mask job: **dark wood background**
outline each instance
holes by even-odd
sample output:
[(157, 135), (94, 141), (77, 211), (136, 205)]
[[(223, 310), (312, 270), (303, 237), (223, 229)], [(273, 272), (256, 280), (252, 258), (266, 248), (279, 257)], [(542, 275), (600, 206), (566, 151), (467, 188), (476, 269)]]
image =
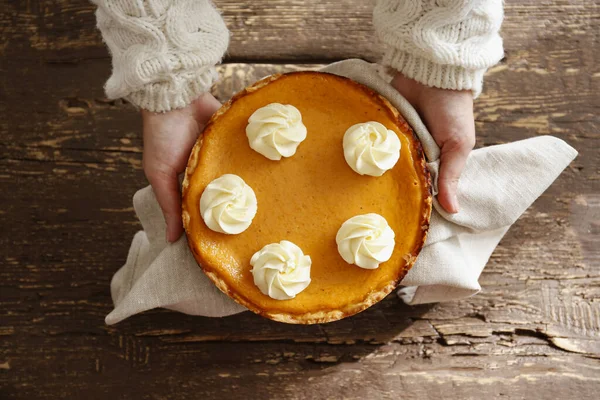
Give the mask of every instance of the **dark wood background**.
[[(544, 195), (523, 215), (498, 246), (480, 280), (484, 291), (471, 299), (432, 306), (406, 307), (394, 296), (348, 320), (317, 326), (291, 326), (270, 321), (248, 313), (222, 319), (192, 317), (160, 310), (152, 311), (107, 328), (102, 320), (112, 307), (108, 284), (112, 275), (123, 263), (133, 234), (140, 228), (130, 202), (135, 191), (146, 184), (141, 167), (140, 118), (130, 105), (105, 99), (102, 87), (110, 72), (110, 60), (95, 28), (94, 7), (85, 0), (0, 0), (0, 399), (379, 399), (498, 398), (597, 399), (600, 388), (600, 77), (600, 7), (597, 1), (507, 0), (503, 33), (507, 57), (487, 73), (485, 91), (475, 105), (479, 147), (545, 134), (558, 136), (573, 145), (581, 154)], [(379, 54), (371, 24), (372, 1), (348, 0), (249, 1), (217, 0), (232, 34), (232, 43), (214, 93), (221, 100), (266, 74), (309, 67), (349, 57), (377, 60)]]

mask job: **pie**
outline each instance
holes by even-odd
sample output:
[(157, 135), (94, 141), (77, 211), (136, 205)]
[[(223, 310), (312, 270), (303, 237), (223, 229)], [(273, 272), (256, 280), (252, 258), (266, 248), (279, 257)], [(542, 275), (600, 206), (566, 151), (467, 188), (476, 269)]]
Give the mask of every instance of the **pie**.
[[(322, 72), (295, 72), (267, 77), (237, 94), (213, 115), (192, 151), (187, 167), (183, 184), (182, 216), (190, 248), (199, 265), (220, 290), (251, 311), (274, 320), (289, 323), (308, 324), (330, 322), (356, 314), (381, 300), (399, 284), (414, 263), (425, 241), (431, 210), (431, 182), (420, 142), (399, 112), (384, 98), (365, 86), (343, 77)], [(310, 285), (292, 299), (277, 300), (262, 293), (254, 282), (250, 262), (254, 254), (266, 245), (284, 240), (292, 242), (311, 258)], [(236, 174), (253, 189), (257, 200), (257, 210), (250, 226), (239, 234), (225, 234), (209, 229), (203, 219), (199, 206), (202, 193), (210, 182), (226, 174)], [(249, 118), (258, 109), (272, 103), (289, 104), (300, 110), (307, 134), (294, 155), (274, 162), (250, 148), (246, 132)], [(374, 213), (383, 216), (395, 233), (395, 245), (391, 258), (374, 269), (362, 269), (343, 260), (336, 246), (336, 234), (344, 222), (356, 215)], [(392, 168), (380, 176), (360, 175), (350, 168), (344, 157), (342, 142), (347, 128), (367, 121), (379, 122), (397, 135), (401, 143), (400, 158)]]

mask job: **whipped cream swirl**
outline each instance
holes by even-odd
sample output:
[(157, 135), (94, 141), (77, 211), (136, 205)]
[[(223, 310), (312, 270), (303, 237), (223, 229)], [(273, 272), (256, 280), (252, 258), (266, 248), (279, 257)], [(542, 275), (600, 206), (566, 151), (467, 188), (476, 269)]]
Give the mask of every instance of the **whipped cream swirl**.
[(252, 256), (250, 263), (253, 268), (251, 271), (254, 278), (254, 282), (263, 294), (267, 295), (276, 300), (287, 300), (293, 298), (310, 284), (311, 257), (304, 254), (298, 246), (291, 242), (284, 240), (279, 243), (268, 244)]
[(377, 269), (380, 263), (388, 261), (392, 254), (395, 244), (395, 234), (383, 217), (374, 213), (370, 213), (353, 217), (344, 222), (338, 231), (336, 238), (339, 253), (346, 262), (350, 264), (354, 264), (365, 269)]
[(249, 142), (250, 147), (270, 160), (279, 160), (283, 157), (290, 157), (294, 155), (300, 143), (306, 139), (307, 134), (307, 130), (302, 121), (302, 117), (300, 111), (295, 107), (291, 105), (285, 105), (277, 103), (271, 103), (255, 111), (250, 117), (246, 128), (246, 132)]
[(252, 188), (245, 183), (239, 176), (232, 174), (225, 174), (209, 183), (202, 194), (200, 201), (200, 209), (203, 220), (210, 229), (216, 232), (231, 234), (238, 234), (244, 231), (250, 226), (257, 211), (257, 199)]
[(353, 125), (346, 132), (343, 139), (343, 144), (344, 156), (349, 166), (356, 172), (361, 175), (380, 176), (393, 167), (399, 159), (400, 155), (401, 142), (395, 132), (386, 128), (383, 124), (373, 121)]

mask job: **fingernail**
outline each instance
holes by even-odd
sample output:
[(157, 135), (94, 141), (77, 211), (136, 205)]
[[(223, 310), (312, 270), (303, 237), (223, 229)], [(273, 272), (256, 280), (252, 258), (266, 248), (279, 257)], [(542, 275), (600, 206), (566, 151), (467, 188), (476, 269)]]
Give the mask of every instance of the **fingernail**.
[(453, 213), (458, 213), (459, 210), (459, 206), (458, 199), (456, 195), (452, 195), (450, 199), (451, 200), (450, 203)]

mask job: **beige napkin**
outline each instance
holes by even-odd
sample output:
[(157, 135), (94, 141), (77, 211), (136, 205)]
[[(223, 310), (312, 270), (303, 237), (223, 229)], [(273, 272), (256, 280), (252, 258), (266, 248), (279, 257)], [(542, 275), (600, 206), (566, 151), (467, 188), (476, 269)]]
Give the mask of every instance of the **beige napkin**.
[[(460, 212), (454, 215), (446, 214), (435, 200), (427, 241), (416, 263), (402, 282), (398, 295), (409, 304), (417, 304), (446, 301), (468, 297), (480, 291), (478, 279), (492, 252), (508, 229), (536, 198), (540, 196), (577, 155), (577, 151), (561, 140), (547, 135), (517, 142), (478, 149), (471, 153), (459, 185)], [(151, 188), (147, 187), (134, 194), (134, 207), (144, 229), (134, 236), (126, 263), (114, 276), (111, 283), (111, 292), (115, 308), (106, 318), (106, 324), (114, 324), (130, 316), (153, 308), (162, 307), (188, 314), (217, 317), (230, 315), (246, 310), (218, 290), (200, 269), (188, 248), (185, 236), (172, 245), (165, 242), (165, 223)], [(348, 60), (327, 66), (324, 71), (348, 77), (372, 88), (391, 101), (401, 112), (413, 128), (422, 142), (434, 182), (434, 192), (437, 188), (436, 180), (439, 163), (439, 149), (412, 106), (401, 96), (378, 74), (376, 66), (359, 60)]]

